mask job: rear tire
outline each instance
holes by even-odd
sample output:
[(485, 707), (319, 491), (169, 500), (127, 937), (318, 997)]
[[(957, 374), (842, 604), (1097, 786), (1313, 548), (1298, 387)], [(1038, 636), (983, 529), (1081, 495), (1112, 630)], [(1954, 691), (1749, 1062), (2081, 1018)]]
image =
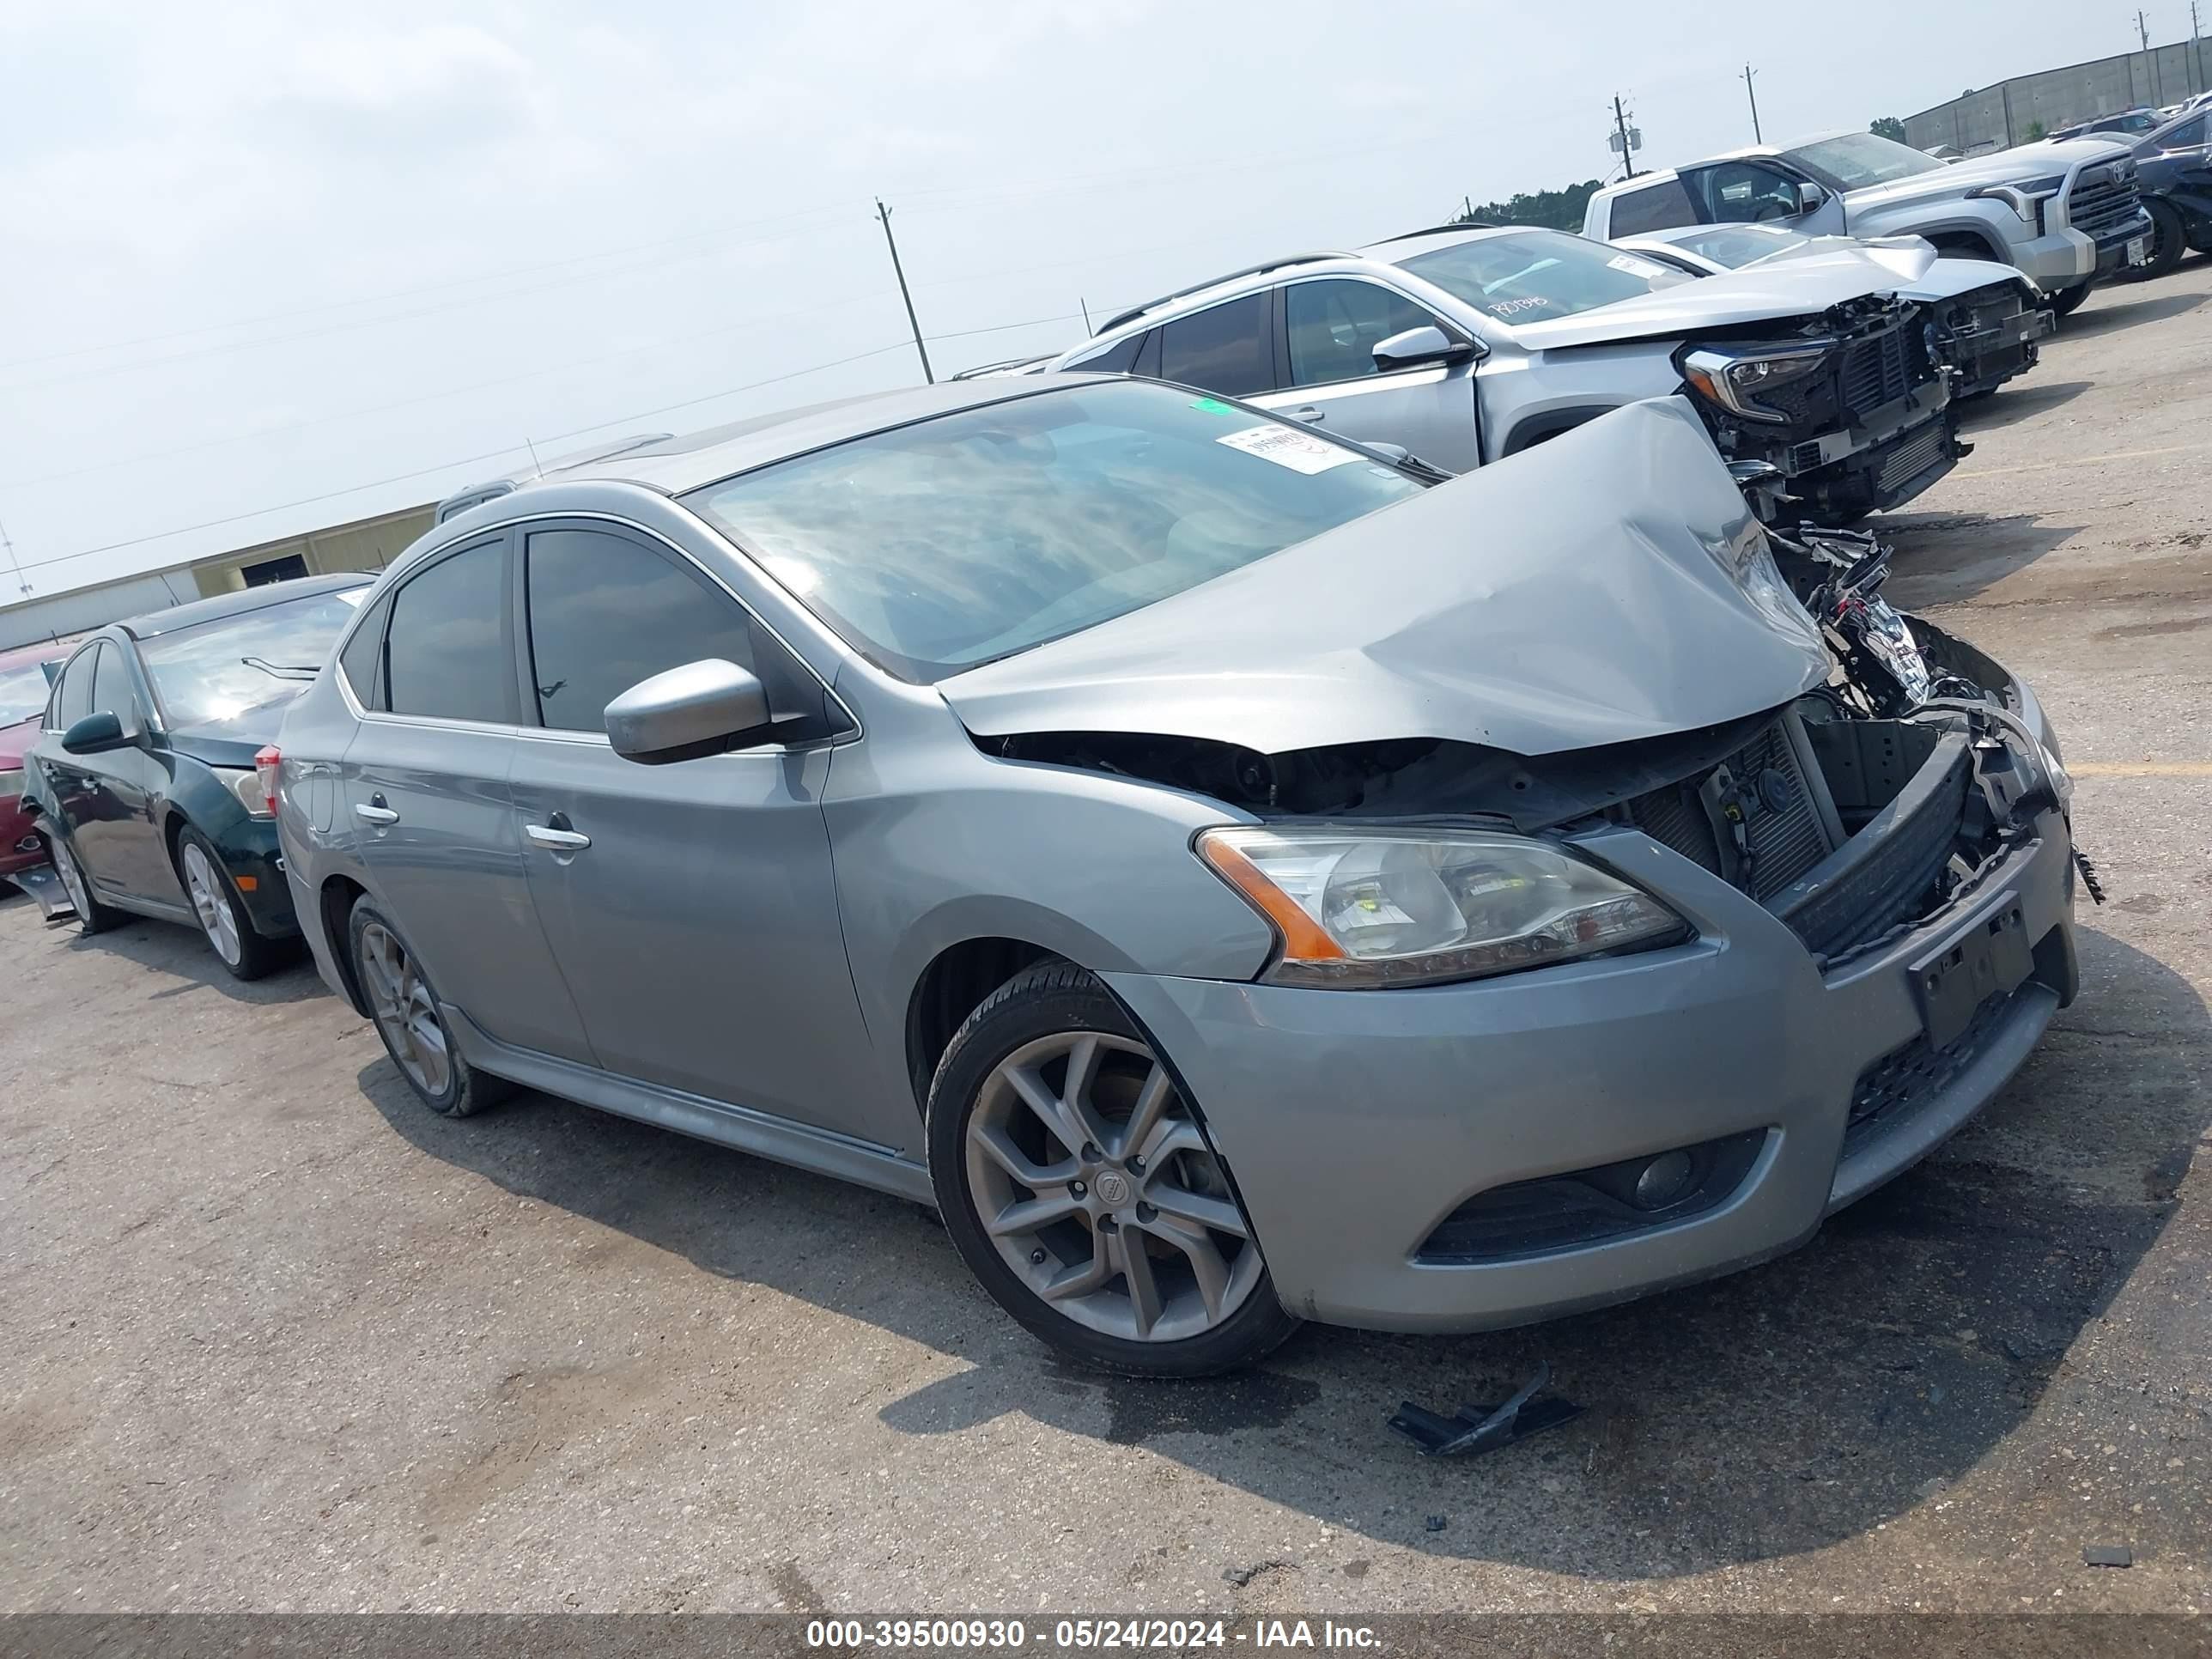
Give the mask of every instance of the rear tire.
[(372, 1020), (397, 1071), (423, 1103), (440, 1115), (455, 1118), (467, 1117), (509, 1097), (515, 1087), (508, 1081), (475, 1071), (451, 1042), (436, 994), (392, 922), (366, 896), (356, 901), (346, 929), (356, 981), (370, 1006)]
[(106, 906), (92, 896), (88, 878), (76, 858), (63, 834), (49, 834), (46, 839), (49, 857), (78, 917), (81, 933), (93, 935), (114, 927), (128, 919), (126, 914)]
[(179, 831), (174, 851), (179, 877), (212, 951), (233, 978), (249, 982), (265, 976), (287, 961), (286, 942), (270, 939), (258, 933), (236, 885), (212, 842), (189, 825)]
[(1016, 975), (971, 1013), (951, 1042), (932, 1082), (927, 1118), (927, 1160), (941, 1217), (957, 1249), (988, 1292), (1026, 1329), (1063, 1354), (1093, 1368), (1132, 1376), (1196, 1377), (1248, 1366), (1279, 1346), (1301, 1323), (1279, 1304), (1252, 1230), (1199, 1119), (1166, 1066), (1114, 998), (1090, 974), (1061, 960), (1046, 960)]

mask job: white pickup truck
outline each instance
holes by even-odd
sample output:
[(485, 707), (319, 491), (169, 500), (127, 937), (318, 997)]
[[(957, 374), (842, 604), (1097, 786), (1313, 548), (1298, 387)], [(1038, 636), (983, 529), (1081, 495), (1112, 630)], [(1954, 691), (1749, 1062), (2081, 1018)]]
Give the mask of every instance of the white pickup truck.
[(2146, 258), (2151, 222), (2140, 201), (2134, 160), (2109, 138), (2039, 143), (1951, 164), (1869, 132), (1842, 132), (1787, 146), (1762, 145), (1625, 180), (1594, 194), (1586, 209), (1584, 235), (1611, 241), (1694, 223), (1771, 222), (1814, 236), (1847, 235), (1864, 240), (1906, 234), (1923, 236), (1944, 254), (1990, 259), (2014, 267), (2035, 282), (2061, 316), (2076, 307), (2101, 276)]

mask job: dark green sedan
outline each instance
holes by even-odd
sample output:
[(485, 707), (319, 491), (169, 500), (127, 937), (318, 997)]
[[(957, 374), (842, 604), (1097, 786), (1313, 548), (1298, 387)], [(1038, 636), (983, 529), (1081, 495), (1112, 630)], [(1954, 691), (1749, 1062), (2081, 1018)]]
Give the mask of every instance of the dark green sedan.
[(114, 623), (88, 637), (56, 678), (42, 732), (27, 761), (25, 799), (85, 933), (99, 933), (134, 914), (200, 927), (229, 973), (244, 981), (259, 978), (290, 957), (299, 932), (283, 872), (268, 783), (257, 772), (256, 753), (275, 738), (285, 706), (309, 684), (372, 582), (369, 574), (349, 573), (267, 584)]

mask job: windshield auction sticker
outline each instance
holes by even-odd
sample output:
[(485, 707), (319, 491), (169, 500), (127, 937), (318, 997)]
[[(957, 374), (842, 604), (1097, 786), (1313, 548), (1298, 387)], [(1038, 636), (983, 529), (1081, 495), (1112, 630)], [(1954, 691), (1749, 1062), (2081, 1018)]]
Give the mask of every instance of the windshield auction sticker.
[(1292, 428), (1271, 424), (1253, 427), (1218, 438), (1215, 441), (1307, 475), (1314, 474), (1364, 459), (1358, 453)]

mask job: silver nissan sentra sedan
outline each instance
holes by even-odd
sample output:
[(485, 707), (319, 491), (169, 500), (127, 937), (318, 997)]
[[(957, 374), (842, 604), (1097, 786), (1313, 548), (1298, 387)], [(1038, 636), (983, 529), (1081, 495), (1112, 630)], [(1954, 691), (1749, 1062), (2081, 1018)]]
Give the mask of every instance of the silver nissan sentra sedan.
[(2068, 780), (2033, 696), (1972, 647), (1921, 625), (1936, 695), (1900, 717), (1879, 719), (1838, 671), (1692, 411), (1671, 398), (1632, 405), (1498, 467), (1451, 483), (1235, 403), (1153, 381), (1050, 375), (977, 380), (828, 404), (629, 448), (477, 500), (395, 561), (264, 759), (300, 919), (325, 979), (375, 1024), (400, 1073), (430, 1109), (462, 1117), (519, 1084), (935, 1205), (968, 1266), (1018, 1321), (1072, 1356), (1124, 1372), (1197, 1375), (1252, 1361), (1308, 1318), (1401, 1331), (1482, 1329), (1618, 1300), (1771, 1258), (1929, 1151), (1998, 1091), (2075, 988)]

